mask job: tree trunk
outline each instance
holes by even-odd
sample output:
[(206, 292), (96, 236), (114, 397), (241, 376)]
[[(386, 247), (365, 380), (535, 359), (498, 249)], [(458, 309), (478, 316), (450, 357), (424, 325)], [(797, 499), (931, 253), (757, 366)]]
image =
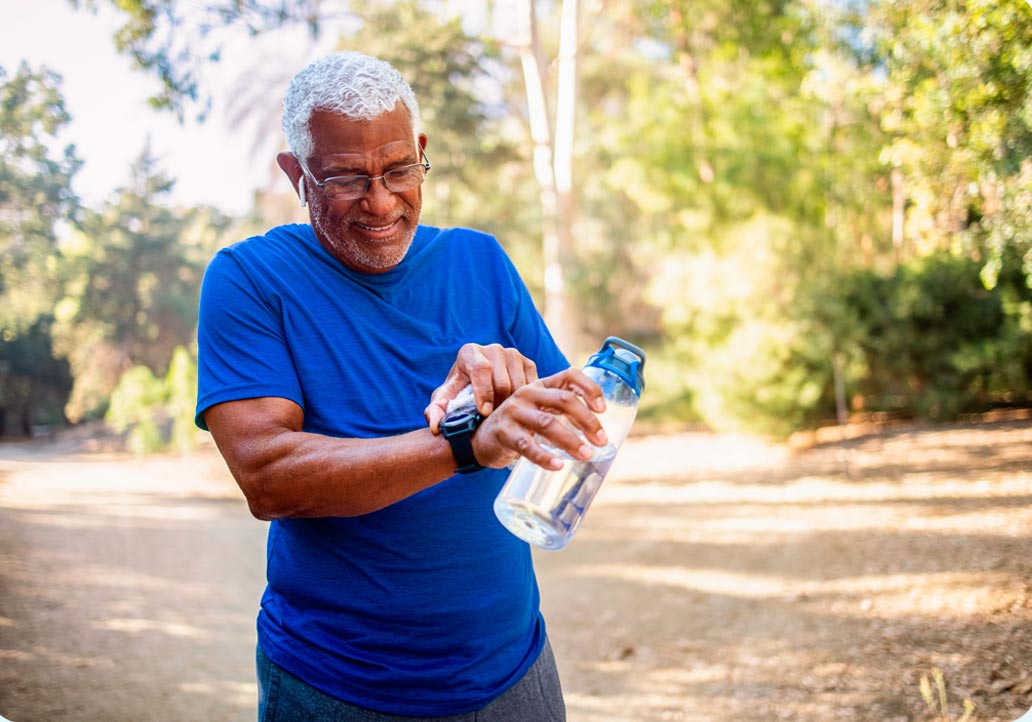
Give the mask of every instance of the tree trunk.
[(576, 301), (569, 289), (568, 279), (575, 260), (573, 221), (575, 210), (572, 176), (573, 137), (575, 124), (577, 19), (578, 0), (563, 0), (559, 64), (559, 76), (556, 127), (553, 134), (547, 99), (546, 83), (537, 23), (536, 10), (533, 0), (522, 0), (529, 31), (518, 47), (526, 90), (532, 140), (534, 145), (534, 168), (540, 191), (545, 289), (544, 317), (560, 348), (571, 358), (578, 358), (578, 343), (579, 315)]

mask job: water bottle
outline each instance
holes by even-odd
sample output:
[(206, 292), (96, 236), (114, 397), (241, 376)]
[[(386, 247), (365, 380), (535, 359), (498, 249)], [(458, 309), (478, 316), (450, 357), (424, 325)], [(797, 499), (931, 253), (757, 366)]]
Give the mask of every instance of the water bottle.
[(538, 442), (545, 450), (561, 459), (563, 464), (560, 470), (545, 469), (524, 458), (519, 459), (494, 503), (494, 512), (502, 524), (516, 536), (542, 549), (557, 550), (564, 548), (572, 539), (634, 421), (640, 396), (644, 386), (645, 353), (639, 348), (617, 337), (608, 337), (598, 352), (590, 356), (583, 372), (601, 387), (607, 409), (598, 417), (608, 439), (607, 446), (599, 447), (584, 441), (595, 453), (587, 462), (575, 458), (539, 438)]

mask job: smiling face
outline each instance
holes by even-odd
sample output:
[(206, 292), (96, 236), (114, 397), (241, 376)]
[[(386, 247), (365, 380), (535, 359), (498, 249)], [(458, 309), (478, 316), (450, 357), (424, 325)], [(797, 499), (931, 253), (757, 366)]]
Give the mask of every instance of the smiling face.
[[(359, 200), (329, 201), (310, 178), (303, 174), (296, 180), (305, 183), (313, 228), (320, 243), (345, 266), (362, 273), (383, 273), (397, 266), (405, 257), (415, 234), (421, 210), (421, 187), (398, 193), (390, 192), (381, 180), (371, 181), (367, 193)], [(371, 121), (354, 120), (334, 113), (316, 110), (312, 115), (310, 125), (313, 141), (313, 151), (307, 162), (312, 174), (320, 180), (336, 176), (351, 175), (379, 176), (393, 168), (421, 162), (420, 149), (426, 145), (426, 135), (420, 135), (417, 146), (408, 110), (400, 102), (395, 109)]]

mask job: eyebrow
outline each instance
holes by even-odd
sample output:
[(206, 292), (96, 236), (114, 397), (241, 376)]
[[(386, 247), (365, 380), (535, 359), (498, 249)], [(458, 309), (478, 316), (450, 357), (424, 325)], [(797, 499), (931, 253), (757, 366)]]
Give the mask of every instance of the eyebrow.
[[(357, 162), (350, 159), (343, 159), (336, 162), (333, 160), (334, 156), (327, 156), (322, 165), (322, 173), (328, 177), (351, 175), (371, 175), (365, 167), (353, 164)], [(414, 155), (416, 160), (412, 160), (412, 149), (407, 148), (389, 152), (384, 156), (383, 167), (385, 172), (400, 166), (416, 164), (420, 162), (418, 152)]]

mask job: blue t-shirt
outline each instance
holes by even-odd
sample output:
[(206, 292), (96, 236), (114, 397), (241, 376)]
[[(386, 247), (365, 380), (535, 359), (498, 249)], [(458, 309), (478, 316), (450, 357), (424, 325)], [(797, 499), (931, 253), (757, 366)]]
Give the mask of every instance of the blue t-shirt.
[[(258, 618), (259, 645), (272, 661), (329, 695), (386, 713), (416, 716), (441, 716), (466, 713), (485, 706), (519, 680), (536, 659), (544, 643), (544, 624), (528, 545), (507, 532), (494, 517), (491, 503), (508, 475), (505, 469), (458, 475), (377, 512), (350, 518), (283, 519), (271, 522), (268, 539), (267, 584)], [(304, 430), (336, 437), (371, 438), (402, 434), (425, 426), (423, 412), (433, 390), (443, 382), (461, 346), (468, 342), (514, 347), (536, 362), (541, 377), (568, 367), (513, 266), (493, 237), (469, 230), (419, 227), (408, 254), (396, 268), (377, 276), (350, 271), (319, 244), (309, 225), (289, 225), (221, 250), (206, 270), (200, 303), (198, 425), (204, 426), (202, 411), (224, 401), (270, 396), (291, 399), (304, 409)]]

